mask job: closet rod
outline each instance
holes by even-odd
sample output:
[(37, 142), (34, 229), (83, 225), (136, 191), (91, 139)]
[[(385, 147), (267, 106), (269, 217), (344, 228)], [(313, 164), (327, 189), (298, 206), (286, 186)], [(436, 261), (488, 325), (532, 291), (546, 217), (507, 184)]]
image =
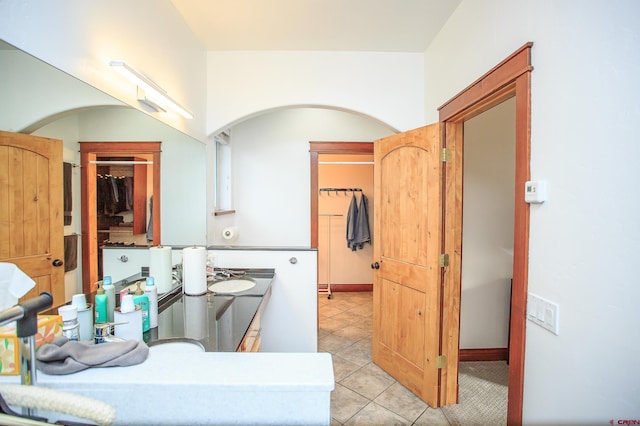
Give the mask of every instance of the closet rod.
[(131, 165), (144, 164), (151, 165), (154, 163), (151, 161), (114, 161), (100, 161), (93, 160), (89, 161), (90, 164), (103, 165)]
[(362, 188), (320, 188), (319, 192), (362, 192)]
[(359, 161), (361, 162), (355, 161), (334, 162), (326, 161), (319, 161), (318, 164), (321, 165), (374, 165), (374, 162), (367, 162)]

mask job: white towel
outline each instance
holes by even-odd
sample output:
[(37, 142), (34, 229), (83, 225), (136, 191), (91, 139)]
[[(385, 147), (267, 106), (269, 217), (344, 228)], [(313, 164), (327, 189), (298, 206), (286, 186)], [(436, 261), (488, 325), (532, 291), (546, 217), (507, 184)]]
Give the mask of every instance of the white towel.
[(17, 304), (19, 298), (23, 296), (35, 286), (35, 281), (28, 276), (13, 263), (0, 262), (0, 310), (5, 310)]

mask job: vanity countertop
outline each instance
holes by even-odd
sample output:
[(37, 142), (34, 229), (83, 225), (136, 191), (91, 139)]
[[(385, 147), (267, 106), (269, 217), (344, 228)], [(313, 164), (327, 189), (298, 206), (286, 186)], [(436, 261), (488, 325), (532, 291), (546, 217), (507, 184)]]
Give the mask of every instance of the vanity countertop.
[[(193, 296), (182, 293), (181, 287), (177, 287), (167, 294), (159, 296), (158, 326), (143, 334), (144, 341), (149, 344), (162, 339), (185, 338), (197, 340), (202, 344), (207, 352), (236, 352), (262, 302), (270, 295), (272, 281), (275, 274), (273, 269), (229, 269), (235, 274), (239, 274), (238, 278), (245, 277), (255, 282), (255, 286), (247, 290), (231, 294), (217, 294), (210, 291), (203, 295)], [(121, 289), (145, 278), (138, 274), (115, 283), (117, 293)]]

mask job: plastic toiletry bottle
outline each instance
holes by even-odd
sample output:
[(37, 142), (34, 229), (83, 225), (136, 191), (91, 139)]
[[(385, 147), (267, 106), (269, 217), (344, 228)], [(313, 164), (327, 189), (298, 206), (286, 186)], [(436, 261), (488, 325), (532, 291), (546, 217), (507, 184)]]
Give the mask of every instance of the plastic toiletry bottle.
[(137, 288), (134, 294), (133, 301), (134, 299), (134, 304), (139, 305), (142, 309), (142, 331), (145, 332), (150, 329), (149, 306), (149, 299), (141, 287), (141, 281), (137, 281)]
[(98, 280), (98, 289), (95, 296), (95, 324), (108, 322), (108, 316), (107, 312), (108, 308), (107, 296), (103, 287), (103, 282)]
[(158, 306), (157, 287), (155, 286), (154, 277), (147, 277), (144, 291), (145, 295), (147, 295), (149, 303), (149, 324), (150, 328), (154, 328), (158, 326)]
[(79, 341), (79, 330), (78, 313), (77, 306), (73, 305), (65, 305), (58, 308), (58, 314), (62, 317), (63, 323), (62, 331), (64, 336), (70, 340)]
[(103, 288), (107, 297), (107, 312), (108, 322), (114, 322), (114, 312), (116, 305), (115, 291), (115, 287), (112, 282), (112, 276), (104, 276), (103, 281)]
[(134, 304), (133, 295), (125, 293), (126, 290), (121, 292), (120, 307), (116, 309), (114, 313), (115, 323), (115, 337), (127, 340), (143, 341), (142, 320), (142, 309)]

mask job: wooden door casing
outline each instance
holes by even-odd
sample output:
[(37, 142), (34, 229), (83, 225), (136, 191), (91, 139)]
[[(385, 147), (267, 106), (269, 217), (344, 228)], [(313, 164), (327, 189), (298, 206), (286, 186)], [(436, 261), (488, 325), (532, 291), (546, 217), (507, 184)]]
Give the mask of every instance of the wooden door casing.
[(36, 282), (36, 286), (20, 300), (28, 299), (44, 291), (50, 292), (54, 299), (53, 306), (59, 306), (65, 302), (64, 269), (61, 262), (58, 267), (53, 265), (54, 260), (64, 261), (62, 169), (62, 141), (28, 135), (0, 131), (0, 261), (14, 263)]
[(439, 388), (440, 374), (435, 362), (440, 354), (441, 276), (439, 257), (441, 248), (442, 208), (442, 168), (439, 160), (441, 125), (438, 123), (378, 140), (374, 145), (374, 191), (375, 199), (374, 222), (374, 259), (380, 265), (374, 274), (373, 309), (374, 320), (372, 353), (373, 361), (431, 406), (437, 408), (440, 404)]

